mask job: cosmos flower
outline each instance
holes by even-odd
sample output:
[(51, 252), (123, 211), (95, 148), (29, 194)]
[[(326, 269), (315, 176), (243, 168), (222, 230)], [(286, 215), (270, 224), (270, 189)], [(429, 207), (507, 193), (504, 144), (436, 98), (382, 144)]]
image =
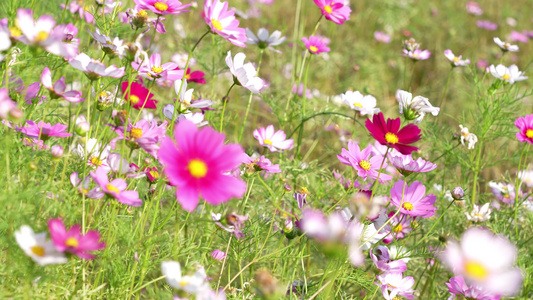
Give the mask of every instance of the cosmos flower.
[(414, 160), (412, 154), (404, 155), (400, 153), (390, 153), (388, 157), (390, 164), (397, 168), (402, 175), (407, 176), (414, 172), (428, 172), (434, 170), (437, 166), (436, 164), (432, 163), (421, 158)]
[[(183, 109), (194, 108), (199, 108), (201, 109), (210, 107), (214, 102), (208, 99), (202, 99), (194, 100), (192, 99), (193, 95), (194, 89), (187, 89), (188, 84), (186, 80), (182, 81), (183, 80), (176, 80), (174, 83), (174, 88), (175, 92), (178, 97), (177, 99), (179, 103), (178, 111), (179, 110), (183, 111)], [(172, 114), (174, 113), (174, 105), (170, 104), (172, 105)], [(172, 121), (172, 115), (168, 116)]]
[(120, 178), (115, 179), (110, 182), (108, 178), (108, 171), (103, 168), (99, 168), (94, 172), (90, 171), (90, 175), (96, 184), (98, 184), (103, 192), (107, 195), (111, 197), (116, 199), (120, 203), (132, 206), (137, 207), (142, 205), (142, 201), (139, 197), (137, 191), (132, 191), (126, 190), (128, 185), (124, 179)]
[(469, 221), (476, 222), (482, 222), (486, 221), (491, 218), (490, 217), (491, 211), (490, 207), (490, 203), (487, 203), (482, 206), (479, 206), (475, 204), (473, 205), (473, 209), (471, 213), (469, 213), (465, 212), (466, 217)]
[(245, 57), (246, 57), (244, 53), (237, 53), (232, 60), (231, 51), (228, 51), (227, 55), (225, 59), (226, 63), (229, 68), (231, 73), (239, 84), (247, 89), (251, 92), (255, 94), (259, 93), (265, 84), (261, 78), (257, 77), (257, 72), (255, 68), (251, 62), (244, 64)]
[(480, 287), (485, 291), (506, 296), (510, 296), (515, 294), (519, 291), (522, 284), (523, 276), (519, 268), (513, 267), (517, 257), (517, 251), (515, 246), (504, 237), (495, 235), (490, 230), (472, 227), (466, 230), (463, 234), (460, 242), (453, 240), (449, 241), (447, 247), (440, 256), (444, 264), (456, 275), (462, 275), (467, 283), (474, 283)]
[(341, 1), (331, 0), (314, 0), (315, 3), (321, 10), (322, 15), (324, 15), (326, 19), (331, 21), (337, 24), (343, 24), (344, 22), (349, 20), (351, 11), (350, 6), (346, 5)]
[(379, 31), (375, 31), (374, 33), (374, 37), (376, 41), (383, 43), (390, 43), (391, 41), (391, 37), (387, 33)]
[(157, 121), (153, 120), (151, 122), (141, 119), (134, 125), (129, 123), (126, 128), (123, 126), (116, 127), (115, 131), (119, 136), (110, 141), (110, 145), (114, 150), (118, 141), (125, 139), (128, 146), (133, 149), (139, 148), (143, 149), (147, 153), (155, 158), (157, 158), (159, 148), (158, 143), (163, 140), (166, 132), (167, 123), (166, 121), (159, 125)]
[[(2, 18), (4, 19), (0, 19), (0, 52), (7, 50), (11, 47), (12, 43), (10, 37), (11, 39), (11, 33), (9, 29), (8, 23), (8, 19), (6, 18)], [(4, 56), (0, 53), (0, 62), (2, 61)]]
[(357, 175), (366, 181), (367, 177), (369, 177), (373, 180), (377, 180), (379, 173), (379, 182), (383, 183), (392, 179), (392, 176), (383, 173), (380, 169), (388, 167), (382, 155), (372, 155), (372, 147), (370, 146), (362, 150), (360, 150), (359, 146), (351, 141), (348, 141), (348, 150), (343, 148), (340, 155), (337, 156), (341, 163), (351, 166), (357, 171)]
[(50, 232), (50, 236), (58, 252), (70, 252), (83, 259), (93, 259), (94, 255), (87, 253), (90, 251), (97, 251), (105, 248), (105, 243), (99, 241), (101, 237), (98, 231), (90, 230), (85, 234), (82, 234), (81, 230), (81, 226), (77, 225), (72, 226), (69, 230), (66, 229), (61, 219), (51, 219), (48, 223), (48, 228)]
[(432, 53), (428, 50), (423, 50), (417, 49), (410, 51), (409, 51), (405, 49), (403, 51), (403, 55), (404, 57), (408, 57), (414, 60), (426, 60), (430, 58), (431, 54)]
[(467, 1), (466, 6), (466, 11), (470, 14), (478, 16), (483, 14), (483, 10), (482, 9), (477, 2), (473, 1)]
[(70, 65), (75, 68), (86, 73), (87, 77), (91, 80), (95, 80), (101, 77), (108, 77), (119, 78), (123, 76), (125, 67), (118, 68), (114, 65), (107, 67), (101, 62), (91, 58), (85, 53), (80, 53), (74, 58), (69, 61)]
[(489, 68), (490, 73), (495, 77), (507, 83), (512, 84), (515, 82), (525, 80), (529, 77), (525, 76), (524, 77), (525, 72), (521, 72), (516, 65), (512, 65), (508, 68), (501, 64), (497, 66), (491, 65)]
[(387, 234), (383, 241), (386, 245), (390, 243), (395, 239), (397, 240), (405, 238), (406, 235), (410, 233), (413, 229), (411, 225), (412, 218), (410, 216), (400, 213), (395, 216), (395, 212), (393, 211), (388, 214), (388, 219), (392, 220), (385, 226), (384, 231)]
[(375, 114), (380, 112), (380, 108), (376, 108), (376, 100), (374, 96), (368, 95), (364, 95), (358, 91), (348, 91), (345, 93), (340, 95), (343, 103), (347, 105), (353, 110), (360, 112), (361, 115), (367, 115), (371, 116)]
[(533, 188), (533, 170), (523, 170), (519, 172), (518, 173), (518, 178), (529, 188)]
[[(224, 220), (221, 219), (221, 214), (216, 214), (212, 212), (211, 216), (216, 225), (222, 229), (233, 234), (237, 240), (245, 237), (245, 236), (242, 230), (244, 227), (244, 222), (248, 221), (248, 216), (242, 215), (238, 215), (233, 213), (227, 214)], [(223, 221), (226, 224), (222, 224)]]
[(188, 12), (188, 10), (183, 10), (193, 4), (189, 4), (183, 5), (180, 1), (176, 0), (134, 0), (137, 9), (149, 10), (158, 15), (178, 15), (182, 13)]
[(515, 120), (515, 125), (519, 130), (520, 131), (516, 133), (516, 138), (521, 142), (529, 142), (527, 143), (533, 144), (533, 114), (529, 115), (527, 115), (523, 117), (520, 117)]
[(52, 77), (50, 69), (46, 66), (41, 75), (41, 82), (44, 87), (49, 90), (51, 98), (62, 98), (72, 103), (76, 103), (81, 102), (85, 100), (85, 98), (81, 98), (82, 92), (80, 91), (65, 91), (66, 87), (65, 82), (65, 76), (62, 77), (52, 85)]
[(507, 42), (502, 41), (499, 37), (494, 37), (493, 39), (496, 44), (505, 52), (509, 51), (510, 52), (517, 52), (519, 51), (519, 47), (517, 45), (513, 45)]
[(396, 94), (396, 98), (399, 103), (399, 113), (404, 115), (407, 120), (414, 120), (414, 124), (419, 124), (427, 113), (431, 113), (433, 116), (437, 116), (441, 109), (437, 107), (433, 107), (429, 101), (429, 99), (421, 96), (417, 96), (413, 98), (412, 94), (406, 91), (401, 90), (397, 90)]
[(158, 153), (160, 162), (164, 165), (164, 172), (172, 185), (177, 187), (176, 194), (177, 200), (186, 211), (193, 211), (198, 204), (200, 195), (208, 204), (217, 205), (227, 201), (234, 197), (238, 198), (243, 196), (246, 190), (246, 182), (225, 173), (235, 169), (240, 166), (243, 150), (239, 144), (224, 144), (225, 136), (209, 127), (199, 129), (192, 121), (184, 120), (179, 122), (175, 128), (174, 134), (175, 142), (168, 136), (162, 142)]
[(162, 272), (167, 282), (171, 287), (182, 290), (186, 292), (191, 294), (195, 294), (199, 292), (203, 289), (208, 288), (207, 277), (204, 268), (200, 266), (200, 268), (191, 276), (188, 275), (182, 276), (181, 271), (181, 267), (179, 262), (171, 261), (164, 261), (161, 265)]
[(402, 180), (397, 181), (391, 190), (391, 198), (390, 202), (395, 206), (399, 208), (401, 213), (414, 217), (422, 217), (426, 218), (434, 215), (437, 208), (433, 206), (437, 197), (432, 194), (425, 195), (426, 189), (422, 183), (418, 181), (414, 181), (410, 186)]
[(75, 172), (70, 175), (70, 181), (71, 183), (77, 190), (81, 195), (86, 195), (86, 197), (93, 199), (100, 199), (106, 194), (98, 187), (96, 187), (90, 190), (89, 190), (91, 179), (90, 181), (90, 176), (86, 176), (83, 180), (78, 177), (78, 172)]
[(36, 234), (30, 226), (24, 225), (14, 233), (16, 241), (20, 247), (33, 261), (41, 266), (52, 264), (65, 264), (68, 260), (64, 255), (56, 250), (53, 242), (46, 240), (47, 232), (38, 233)]
[(468, 143), (467, 149), (472, 150), (470, 149), (474, 149), (476, 142), (477, 144), (478, 139), (476, 135), (472, 133), (470, 133), (468, 128), (461, 125), (459, 125), (460, 129), (461, 129), (460, 136), (460, 140), (462, 145), (464, 146), (466, 141), (467, 145)]
[(235, 12), (228, 9), (228, 1), (222, 2), (219, 0), (205, 0), (204, 6), (203, 17), (206, 23), (210, 28), (212, 32), (218, 34), (233, 44), (239, 47), (246, 47), (247, 38), (245, 29), (238, 27), (240, 22), (235, 17)]
[(73, 135), (66, 132), (67, 126), (59, 123), (52, 125), (49, 123), (44, 123), (43, 121), (39, 121), (39, 123), (35, 123), (31, 120), (26, 120), (26, 126), (22, 127), (20, 131), (29, 137), (35, 138), (39, 138), (41, 140), (45, 141), (52, 137), (67, 137)]
[(406, 263), (402, 260), (392, 260), (389, 254), (389, 249), (385, 246), (378, 246), (373, 248), (369, 252), (370, 256), (376, 268), (383, 272), (394, 273), (401, 273), (407, 270)]
[[(150, 56), (149, 60), (142, 60), (142, 65), (138, 62), (132, 62), (131, 65), (134, 69), (138, 71), (142, 76), (151, 80), (162, 80), (164, 81), (168, 80), (172, 81), (180, 79), (183, 77), (183, 70), (177, 69), (177, 64), (170, 62), (165, 63), (161, 65), (161, 57), (159, 53), (155, 53)], [(137, 60), (141, 60), (140, 58)]]
[(387, 300), (399, 299), (398, 296), (403, 297), (410, 300), (415, 298), (413, 294), (415, 292), (412, 288), (415, 282), (413, 277), (403, 277), (402, 273), (392, 273), (389, 272), (376, 276), (378, 282), (373, 282), (381, 289), (383, 297)]
[(0, 88), (0, 119), (8, 119), (10, 111), (16, 107), (16, 103), (14, 101), (13, 102), (9, 96), (9, 92), (7, 88)]
[(267, 158), (263, 155), (259, 157), (250, 157), (244, 152), (242, 158), (242, 163), (245, 164), (245, 171), (249, 173), (260, 172), (266, 177), (271, 174), (277, 173), (281, 173), (280, 169), (279, 164), (274, 164)]
[(221, 261), (226, 257), (226, 253), (218, 249), (215, 249), (211, 254), (211, 256), (214, 260)]
[[(507, 204), (511, 204), (514, 203), (516, 196), (516, 190), (513, 184), (509, 183), (503, 183), (491, 181), (488, 184), (488, 185), (495, 197), (500, 201)], [(522, 192), (520, 190), (519, 192), (519, 196), (521, 196)]]
[(247, 27), (246, 32), (247, 38), (247, 43), (257, 45), (261, 49), (268, 49), (280, 53), (282, 52), (273, 48), (276, 46), (278, 46), (285, 42), (286, 38), (281, 36), (282, 34), (280, 31), (276, 30), (270, 36), (268, 30), (264, 28), (260, 28), (258, 31), (257, 36), (249, 29)]
[[(70, 13), (74, 14), (78, 14), (80, 19), (84, 20), (88, 23), (94, 24), (94, 16), (88, 11), (86, 7), (83, 3), (79, 3), (78, 1), (71, 1), (69, 5), (68, 9)], [(61, 3), (61, 8), (65, 10), (65, 5)]]
[(262, 127), (253, 131), (253, 135), (258, 141), (261, 146), (268, 147), (271, 152), (283, 152), (280, 150), (287, 150), (293, 147), (294, 139), (286, 139), (286, 135), (283, 130), (279, 130), (275, 132), (274, 125), (268, 125), (266, 128)]
[(124, 100), (125, 98), (129, 104), (135, 109), (140, 110), (141, 108), (150, 109), (157, 109), (156, 105), (158, 101), (152, 98), (153, 94), (141, 84), (134, 82), (130, 83), (126, 81), (127, 82), (122, 82), (121, 87), (123, 94)]
[(183, 76), (186, 81), (190, 82), (194, 82), (200, 84), (205, 84), (206, 82), (205, 77), (204, 79), (205, 73), (201, 71), (191, 71), (190, 67), (189, 69), (188, 67), (187, 70), (185, 74)]
[(324, 41), (323, 39), (317, 36), (310, 36), (309, 38), (303, 37), (302, 40), (304, 42), (305, 46), (309, 51), (312, 54), (317, 54), (325, 52), (329, 52), (331, 50)]
[(474, 284), (469, 286), (464, 280), (463, 276), (455, 276), (450, 279), (448, 283), (445, 283), (448, 288), (448, 292), (451, 293), (450, 298), (452, 300), (457, 298), (459, 299), (484, 300), (500, 300), (501, 296), (484, 290), (478, 286)]
[(462, 59), (462, 55), (456, 56), (453, 53), (450, 49), (448, 49), (444, 51), (444, 53), (445, 57), (451, 62), (452, 66), (465, 66), (471, 63), (469, 59), (464, 60)]
[(400, 129), (401, 123), (400, 118), (394, 119), (388, 119), (386, 123), (382, 112), (373, 116), (372, 122), (370, 119), (366, 119), (365, 126), (373, 137), (381, 144), (395, 149), (403, 154), (408, 154), (419, 149), (415, 147), (407, 144), (416, 143), (421, 137), (420, 133), (421, 131), (415, 124), (409, 124)]
[(492, 22), (487, 20), (478, 20), (476, 23), (476, 24), (479, 28), (486, 29), (486, 30), (493, 31), (497, 29), (498, 28), (498, 24)]
[(90, 35), (92, 36), (94, 40), (98, 42), (104, 52), (109, 55), (117, 55), (121, 58), (125, 57), (127, 46), (123, 43), (125, 42), (117, 37), (112, 39), (106, 35), (101, 33), (99, 29), (95, 27), (95, 31), (93, 32), (89, 30)]
[(515, 31), (513, 30), (510, 35), (510, 39), (514, 42), (518, 42), (527, 43), (529, 42), (529, 38), (527, 32), (528, 31), (522, 32)]

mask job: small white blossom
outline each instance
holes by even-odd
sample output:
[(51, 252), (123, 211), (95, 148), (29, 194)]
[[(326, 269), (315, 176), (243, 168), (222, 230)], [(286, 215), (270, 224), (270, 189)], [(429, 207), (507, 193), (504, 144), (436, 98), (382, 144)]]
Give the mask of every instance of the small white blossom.
[(252, 44), (258, 45), (259, 48), (264, 49), (269, 49), (279, 53), (282, 53), (278, 50), (276, 50), (272, 47), (282, 44), (286, 39), (286, 37), (281, 37), (282, 33), (276, 29), (270, 36), (268, 30), (264, 28), (260, 28), (258, 31), (257, 36), (248, 28), (246, 30), (246, 34), (248, 38), (247, 43)]
[(491, 211), (490, 207), (490, 203), (487, 203), (482, 206), (479, 206), (475, 204), (473, 205), (473, 209), (471, 213), (464, 212), (468, 220), (474, 222), (482, 222), (486, 221), (491, 218), (490, 217)]
[(42, 266), (49, 264), (63, 264), (67, 262), (67, 258), (61, 253), (57, 252), (52, 241), (46, 239), (46, 232), (38, 233), (34, 233), (33, 229), (27, 225), (23, 225), (18, 231), (15, 231), (15, 238), (21, 249), (38, 264)]
[(494, 41), (502, 50), (507, 51), (513, 52), (517, 52), (519, 51), (519, 47), (517, 45), (513, 45), (507, 42), (502, 41), (500, 38), (496, 37), (494, 37)]
[(430, 113), (434, 116), (438, 115), (440, 111), (440, 108), (432, 106), (429, 99), (421, 96), (417, 96), (413, 98), (412, 94), (406, 91), (401, 90), (397, 90), (396, 94), (396, 98), (399, 104), (399, 113), (409, 115), (412, 111), (415, 115), (407, 119), (413, 119), (416, 124), (420, 123), (424, 117), (426, 113)]
[(245, 64), (244, 61), (246, 57), (244, 53), (237, 53), (232, 60), (231, 51), (228, 51), (225, 61), (230, 70), (233, 75), (237, 80), (239, 84), (247, 89), (251, 92), (255, 94), (259, 93), (264, 86), (264, 82), (261, 78), (257, 77), (257, 72), (255, 68), (251, 62)]
[(491, 65), (489, 68), (490, 73), (495, 77), (499, 79), (508, 83), (512, 84), (517, 81), (522, 81), (527, 79), (529, 77), (525, 76), (522, 76), (526, 73), (525, 72), (521, 72), (516, 65), (512, 65), (508, 68), (501, 64), (497, 66)]
[(370, 95), (364, 95), (358, 91), (348, 91), (340, 96), (344, 104), (348, 105), (351, 109), (360, 112), (361, 115), (369, 115), (371, 116), (380, 112), (380, 108), (376, 108), (376, 98)]
[(460, 140), (462, 145), (464, 146), (466, 141), (467, 145), (467, 149), (470, 149), (468, 150), (474, 149), (476, 142), (477, 144), (478, 139), (476, 135), (472, 133), (470, 133), (467, 127), (463, 127), (462, 125), (459, 125), (461, 129), (461, 133)]
[(208, 288), (206, 281), (206, 274), (204, 268), (200, 266), (198, 270), (191, 276), (188, 275), (182, 276), (181, 272), (181, 268), (179, 262), (171, 261), (164, 261), (161, 266), (163, 275), (165, 275), (167, 283), (172, 287), (186, 292), (192, 294), (196, 294), (203, 290)]

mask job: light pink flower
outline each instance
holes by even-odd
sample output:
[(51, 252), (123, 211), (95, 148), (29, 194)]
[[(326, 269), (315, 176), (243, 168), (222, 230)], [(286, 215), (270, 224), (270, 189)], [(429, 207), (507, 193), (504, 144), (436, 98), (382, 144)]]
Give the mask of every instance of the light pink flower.
[(343, 24), (344, 22), (349, 20), (350, 16), (351, 10), (349, 6), (342, 3), (342, 1), (334, 0), (314, 0), (315, 4), (320, 8), (322, 15), (324, 15), (326, 19), (331, 21), (337, 24)]
[(89, 198), (94, 199), (100, 199), (106, 194), (98, 187), (96, 187), (90, 190), (89, 191), (90, 183), (90, 176), (87, 176), (83, 179), (79, 178), (78, 176), (78, 172), (75, 172), (70, 175), (70, 180), (71, 184), (75, 187), (80, 194), (85, 195)]
[(231, 10), (228, 10), (228, 1), (222, 2), (219, 0), (206, 0), (204, 4), (203, 18), (212, 31), (213, 32), (218, 34), (233, 44), (240, 47), (246, 47), (247, 38), (245, 29), (239, 27), (239, 22), (235, 17), (235, 12)]
[(397, 168), (402, 175), (407, 176), (414, 172), (428, 172), (434, 170), (437, 166), (436, 164), (432, 163), (421, 158), (414, 160), (412, 154), (404, 155), (400, 153), (390, 153), (388, 157), (390, 164)]
[[(142, 65), (139, 66), (139, 62), (132, 62), (131, 66), (136, 70), (143, 76), (151, 80), (155, 80), (155, 79), (164, 81), (169, 80), (173, 81), (183, 78), (184, 70), (177, 70), (178, 65), (174, 63), (169, 62), (162, 64), (160, 54), (156, 53), (152, 54), (148, 61), (145, 60)], [(138, 58), (139, 61), (143, 59)]]
[(444, 51), (445, 58), (446, 57), (452, 64), (452, 66), (465, 66), (471, 63), (469, 59), (464, 60), (462, 59), (462, 55), (456, 56), (453, 53), (450, 49), (448, 49)]
[(404, 57), (408, 57), (414, 60), (426, 60), (430, 58), (431, 54), (432, 53), (428, 50), (423, 50), (417, 49), (410, 51), (403, 49), (403, 55)]
[(470, 285), (467, 284), (462, 276), (455, 276), (449, 280), (449, 283), (445, 283), (448, 288), (448, 292), (452, 294), (449, 299), (456, 299), (457, 296), (460, 299), (465, 298), (471, 300), (498, 300), (502, 297), (500, 295), (494, 294), (484, 290), (478, 286), (474, 284)]
[(9, 116), (10, 111), (16, 107), (16, 103), (14, 101), (13, 102), (9, 96), (9, 92), (7, 88), (0, 88), (0, 119), (7, 119)]
[(253, 131), (253, 135), (258, 141), (261, 146), (268, 147), (271, 152), (283, 152), (280, 150), (287, 150), (293, 147), (294, 139), (286, 139), (286, 135), (283, 130), (279, 130), (275, 132), (274, 125), (268, 125), (266, 128), (262, 127)]
[(376, 41), (383, 43), (389, 43), (391, 42), (391, 38), (390, 35), (389, 35), (384, 32), (379, 31), (375, 31), (374, 33), (374, 37)]
[(395, 206), (399, 208), (401, 213), (414, 217), (430, 217), (434, 215), (437, 208), (433, 206), (436, 200), (436, 196), (432, 194), (425, 195), (426, 189), (424, 185), (419, 181), (415, 181), (409, 186), (402, 180), (397, 181), (391, 190), (391, 203)]
[(384, 298), (388, 300), (398, 299), (397, 296), (400, 296), (410, 300), (414, 298), (414, 291), (412, 288), (415, 282), (413, 277), (403, 277), (402, 273), (383, 273), (385, 274), (375, 276), (379, 282), (375, 282), (376, 285), (381, 288), (382, 293)]
[(103, 192), (107, 195), (115, 199), (119, 202), (128, 205), (132, 206), (137, 207), (142, 205), (142, 201), (139, 197), (137, 191), (132, 191), (126, 190), (128, 185), (124, 179), (118, 178), (115, 179), (110, 182), (108, 176), (108, 170), (103, 168), (99, 168), (94, 172), (90, 171), (90, 175), (94, 181), (94, 182), (98, 184)]
[(85, 100), (85, 98), (81, 98), (82, 92), (78, 91), (65, 91), (66, 87), (65, 81), (65, 77), (63, 76), (52, 85), (52, 77), (50, 69), (46, 66), (41, 75), (41, 82), (44, 87), (49, 91), (52, 98), (62, 98), (72, 103), (76, 103), (81, 102)]
[(381, 173), (379, 176), (379, 182), (383, 183), (392, 179), (390, 175), (382, 173), (384, 172), (379, 169), (387, 168), (387, 164), (384, 160), (384, 156), (376, 155), (372, 156), (372, 147), (370, 146), (362, 150), (360, 150), (359, 146), (351, 141), (348, 141), (348, 150), (343, 148), (340, 155), (336, 155), (341, 163), (351, 166), (357, 171), (357, 175), (366, 181), (367, 177), (369, 177), (373, 180), (377, 180), (378, 174)]
[(99, 79), (97, 77), (108, 77), (119, 78), (123, 76), (125, 67), (118, 68), (114, 65), (107, 67), (101, 62), (91, 58), (85, 53), (80, 53), (74, 58), (69, 61), (70, 65), (75, 68), (86, 73), (87, 77), (91, 80)]
[(110, 141), (110, 145), (114, 150), (117, 142), (118, 141), (125, 139), (128, 146), (133, 149), (140, 148), (153, 157), (157, 158), (159, 147), (158, 143), (163, 140), (166, 132), (167, 123), (165, 120), (159, 127), (156, 119), (149, 122), (141, 118), (135, 125), (129, 123), (125, 130), (124, 126), (120, 126), (115, 129), (115, 131), (119, 136)]
[(485, 29), (491, 31), (497, 30), (498, 26), (497, 24), (487, 20), (478, 20), (476, 23), (476, 25), (480, 28)]
[(483, 10), (482, 9), (477, 2), (473, 1), (467, 1), (466, 5), (466, 9), (468, 13), (478, 16), (483, 14)]
[(413, 229), (411, 225), (412, 218), (410, 216), (400, 213), (394, 217), (395, 213), (394, 210), (388, 214), (388, 219), (392, 218), (389, 224), (387, 224), (383, 231), (388, 234), (382, 241), (386, 244), (391, 243), (395, 239), (397, 240), (405, 238), (406, 235), (410, 233)]

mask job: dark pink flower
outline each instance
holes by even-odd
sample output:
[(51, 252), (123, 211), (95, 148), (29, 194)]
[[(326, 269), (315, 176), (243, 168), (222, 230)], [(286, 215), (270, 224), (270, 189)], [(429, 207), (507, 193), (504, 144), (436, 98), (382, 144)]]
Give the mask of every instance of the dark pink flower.
[(409, 124), (400, 129), (401, 123), (400, 118), (394, 119), (387, 119), (386, 123), (382, 112), (373, 116), (373, 120), (367, 119), (365, 123), (366, 128), (367, 128), (372, 136), (381, 144), (397, 150), (403, 154), (409, 154), (414, 151), (418, 151), (417, 147), (407, 145), (416, 142), (421, 138), (420, 132), (421, 132), (417, 125)]
[(178, 15), (182, 13), (188, 12), (185, 8), (191, 6), (191, 4), (182, 5), (181, 1), (175, 0), (134, 0), (137, 9), (149, 10), (158, 15)]
[(51, 137), (68, 137), (72, 135), (72, 134), (66, 132), (67, 126), (59, 123), (52, 125), (49, 123), (45, 123), (42, 121), (36, 124), (31, 120), (26, 120), (26, 126), (21, 129), (21, 132), (29, 137), (38, 138), (44, 141), (48, 140)]
[[(144, 87), (140, 84), (133, 82), (130, 85), (128, 81), (121, 83), (121, 88), (124, 95), (123, 97), (130, 103), (134, 109), (140, 110), (141, 108), (152, 109), (157, 109), (156, 105), (158, 101), (152, 98), (153, 94), (149, 92), (149, 90)], [(127, 89), (129, 85), (129, 90)]]
[(401, 213), (414, 217), (430, 217), (434, 215), (437, 208), (433, 206), (437, 197), (432, 194), (425, 195), (426, 189), (424, 185), (419, 181), (415, 181), (409, 186), (402, 180), (397, 181), (391, 190), (391, 198), (390, 202), (394, 205), (399, 208)]
[(309, 51), (309, 52), (313, 54), (317, 54), (330, 51), (330, 48), (326, 46), (326, 44), (323, 39), (320, 38), (316, 36), (310, 36), (309, 39), (305, 37), (302, 38), (302, 40)]
[(451, 278), (448, 283), (445, 283), (448, 288), (448, 292), (449, 292), (460, 299), (464, 298), (474, 300), (500, 300), (501, 296), (482, 289), (482, 288), (474, 284), (469, 286), (464, 280), (463, 276), (459, 275)]
[(314, 0), (315, 3), (321, 10), (322, 15), (324, 15), (326, 19), (331, 21), (337, 24), (342, 24), (349, 19), (351, 11), (350, 7), (342, 3), (342, 1), (336, 0)]
[(80, 225), (75, 225), (67, 230), (64, 225), (62, 219), (51, 219), (48, 223), (51, 239), (55, 247), (58, 252), (70, 252), (83, 259), (92, 259), (95, 257), (87, 252), (100, 250), (105, 248), (105, 243), (99, 241), (101, 237), (98, 231), (90, 230), (84, 235), (82, 234)]
[(519, 117), (519, 118), (515, 120), (515, 125), (519, 130), (518, 134), (517, 132), (516, 134), (516, 138), (521, 142), (527, 142), (531, 144), (533, 144), (533, 114), (529, 115), (527, 115), (523, 117)]

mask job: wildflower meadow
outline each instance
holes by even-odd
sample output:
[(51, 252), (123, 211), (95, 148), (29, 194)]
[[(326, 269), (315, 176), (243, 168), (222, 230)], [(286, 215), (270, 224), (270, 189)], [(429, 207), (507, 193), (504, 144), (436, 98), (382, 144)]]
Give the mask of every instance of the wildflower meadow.
[(0, 220), (0, 299), (395, 299), (533, 299), (533, 85), (531, 80), (533, 57), (533, 3), (529, 0), (426, 1), (406, 0), (0, 0), (0, 14)]

